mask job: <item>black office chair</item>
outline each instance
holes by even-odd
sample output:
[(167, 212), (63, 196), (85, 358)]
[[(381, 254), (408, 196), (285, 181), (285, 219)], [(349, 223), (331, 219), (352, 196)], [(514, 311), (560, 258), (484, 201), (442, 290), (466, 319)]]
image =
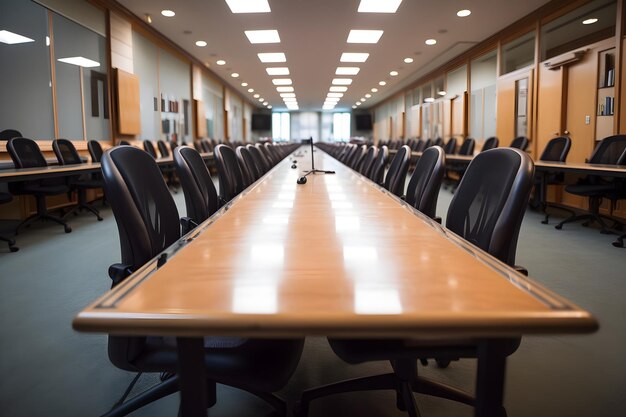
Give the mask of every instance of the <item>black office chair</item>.
[(481, 147), (481, 152), (496, 148), (499, 146), (499, 139), (496, 137), (490, 137), (485, 140), (485, 141), (482, 148)]
[(451, 137), (448, 141), (444, 146), (444, 151), (447, 155), (451, 155), (455, 153), (456, 151), (457, 140), (455, 137)]
[[(98, 221), (103, 220), (99, 212), (92, 204), (88, 203), (86, 194), (87, 190), (103, 189), (103, 183), (102, 179), (94, 178), (88, 174), (83, 175), (70, 177), (68, 183), (70, 187), (71, 191), (76, 191), (78, 199), (78, 204), (69, 212), (65, 214), (65, 217), (72, 213), (76, 214), (84, 209), (87, 210), (96, 216)], [(52, 144), (53, 150), (60, 165), (75, 165), (82, 164), (83, 161), (72, 142), (66, 139), (55, 139)]]
[(437, 137), (433, 143), (433, 146), (439, 146), (443, 148), (444, 146), (444, 140), (440, 137)]
[(7, 140), (14, 138), (21, 137), (23, 136), (21, 132), (14, 129), (6, 129), (1, 131), (0, 132), (0, 140), (4, 140), (9, 141)]
[(202, 152), (209, 153), (213, 151), (213, 148), (210, 142), (206, 139), (202, 139), (200, 143), (201, 143), (202, 148)]
[[(109, 273), (116, 285), (137, 269), (178, 240), (181, 236), (177, 209), (154, 159), (141, 150), (130, 147), (116, 147), (105, 152), (102, 161), (102, 169), (106, 188), (116, 220), (120, 237), (122, 262), (111, 266)], [(218, 382), (248, 391), (266, 401), (283, 416), (285, 412), (285, 404), (281, 399), (271, 393), (281, 389), (286, 383), (297, 366), (303, 346), (303, 340), (260, 340), (229, 338), (205, 338), (205, 370), (208, 386), (209, 407), (215, 404), (215, 384)], [(172, 376), (155, 386), (125, 402), (118, 404), (104, 416), (110, 417), (126, 415), (158, 399), (176, 392), (179, 388), (176, 343), (168, 338), (156, 337), (114, 336), (109, 337), (109, 358), (114, 365), (121, 369), (134, 372), (168, 372)]]
[(219, 184), (219, 195), (222, 203), (226, 203), (234, 198), (246, 188), (242, 172), (234, 150), (223, 144), (219, 144), (214, 150), (214, 154), (216, 166), (218, 172)]
[[(447, 165), (446, 174), (444, 180), (446, 185), (451, 185), (453, 193), (463, 176), (467, 168), (467, 164), (462, 162), (460, 163), (451, 163)], [(473, 156), (475, 147), (475, 142), (474, 138), (466, 137), (460, 147), (458, 155), (463, 156)], [(449, 175), (450, 173), (455, 173), (459, 179), (456, 179)]]
[(143, 143), (143, 147), (146, 152), (155, 159), (157, 159), (157, 153), (152, 141), (148, 140), (144, 140)]
[(93, 163), (94, 162), (100, 162), (103, 152), (102, 148), (99, 142), (95, 140), (90, 140), (88, 143), (88, 150), (90, 154)]
[(257, 180), (262, 176), (256, 165), (252, 156), (246, 147), (242, 146), (238, 146), (235, 151), (238, 160), (243, 173), (247, 177), (247, 184), (249, 185), (253, 183)]
[(120, 140), (118, 144), (120, 146), (132, 146), (129, 141), (124, 140)]
[(378, 154), (378, 148), (374, 146), (370, 146), (362, 163), (359, 171), (363, 176), (369, 177), (370, 170), (371, 171), (375, 161)]
[[(449, 207), (446, 224), (450, 230), (509, 265), (514, 265), (517, 237), (533, 183), (534, 168), (532, 160), (526, 153), (516, 149), (504, 148), (481, 152), (471, 163)], [(396, 391), (397, 399), (396, 405), (401, 410), (407, 410), (410, 416), (419, 416), (413, 392), (447, 399), (475, 406), (475, 399), (466, 393), (446, 385), (418, 376), (417, 361), (432, 358), (442, 361), (477, 357), (480, 344), (473, 340), (421, 340), (387, 339), (356, 340), (328, 339), (333, 351), (344, 361), (351, 364), (386, 360), (390, 361), (393, 371), (382, 375), (369, 376), (343, 381), (304, 391), (295, 411), (298, 417), (306, 416), (310, 401), (324, 396), (354, 391), (385, 389)], [(512, 354), (519, 346), (520, 338), (502, 338), (498, 347), (503, 357)], [(482, 377), (489, 378), (488, 370), (483, 369)], [(501, 415), (506, 416), (505, 410), (501, 410)]]
[(273, 145), (268, 142), (263, 145), (262, 149), (265, 149), (265, 154), (272, 166), (275, 166), (279, 161), (273, 150)]
[(526, 151), (529, 145), (529, 141), (527, 137), (521, 136), (519, 137), (514, 138), (510, 145), (511, 148), (514, 148), (519, 149), (523, 151)]
[[(63, 178), (52, 178), (39, 180), (10, 183), (9, 187), (11, 194), (18, 195), (32, 195), (36, 198), (37, 210), (36, 214), (30, 216), (19, 224), (15, 230), (16, 236), (22, 227), (28, 226), (37, 220), (50, 220), (64, 226), (65, 233), (71, 233), (71, 227), (62, 219), (49, 213), (46, 206), (45, 197), (69, 193), (70, 189)], [(12, 138), (7, 143), (7, 150), (16, 168), (46, 167), (47, 163), (39, 147), (35, 141), (27, 138)]]
[[(173, 166), (167, 165), (161, 165), (160, 167), (161, 171), (166, 178), (166, 181), (169, 187), (176, 193), (177, 191), (178, 182), (175, 175), (175, 170)], [(170, 151), (167, 144), (162, 140), (157, 140), (157, 146), (161, 155), (161, 158), (165, 158), (170, 157)], [(175, 149), (175, 146), (171, 147), (172, 151)]]
[(432, 219), (436, 219), (436, 209), (439, 192), (445, 171), (445, 153), (440, 146), (433, 146), (423, 152), (418, 161), (415, 169), (408, 184), (405, 198), (406, 202)]
[(431, 147), (432, 145), (433, 147), (433, 141), (431, 139), (427, 139), (424, 143), (424, 144), (421, 150), (422, 152)]
[(158, 140), (157, 142), (157, 146), (158, 148), (162, 158), (165, 158), (170, 156), (170, 152), (166, 143), (162, 140)]
[(626, 234), (622, 234), (622, 235), (618, 237), (616, 241), (611, 244), (614, 246), (623, 248), (624, 246), (624, 242), (626, 239)]
[(405, 182), (411, 156), (411, 151), (409, 147), (404, 144), (397, 152), (390, 164), (390, 166), (385, 178), (384, 187), (386, 189), (390, 192), (399, 197), (403, 195)]
[[(19, 248), (15, 246), (15, 240), (4, 236), (0, 235), (0, 241), (4, 241), (8, 243), (9, 250), (12, 252), (15, 252), (19, 250)], [(0, 192), (0, 204), (3, 204), (8, 203), (12, 201), (12, 195), (8, 193)]]
[(374, 182), (379, 185), (383, 185), (383, 180), (384, 172), (387, 162), (389, 154), (389, 150), (387, 146), (383, 145), (379, 150), (376, 158), (370, 171), (369, 176), (370, 180)]
[(219, 201), (217, 193), (209, 171), (201, 155), (193, 149), (188, 147), (177, 147), (174, 151), (174, 163), (183, 191), (185, 198), (187, 217), (194, 223), (184, 228), (187, 231), (200, 224), (218, 210), (219, 206)]
[[(587, 226), (595, 222), (601, 226), (601, 232), (606, 234), (611, 233), (610, 228), (623, 225), (615, 219), (599, 213), (599, 209), (604, 198), (611, 200), (611, 213), (617, 201), (626, 197), (626, 183), (624, 179), (617, 178), (608, 180), (595, 175), (588, 175), (577, 183), (565, 186), (565, 191), (571, 194), (589, 198), (589, 213), (581, 215), (572, 215), (555, 226), (556, 229), (561, 229), (564, 224), (581, 220), (587, 220), (582, 224)], [(615, 135), (603, 139), (596, 147), (588, 162), (592, 164), (619, 165), (626, 165), (626, 135)], [(603, 217), (614, 222), (614, 226), (607, 225), (603, 219)]]
[(352, 157), (348, 165), (354, 170), (360, 172), (360, 166), (367, 153), (367, 146), (365, 145), (361, 145)]
[(265, 155), (254, 145), (250, 144), (245, 147), (248, 149), (254, 160), (258, 170), (263, 176), (271, 167), (269, 161), (265, 157)]
[[(558, 185), (563, 183), (564, 179), (563, 173), (540, 172), (535, 175), (535, 200), (539, 200), (534, 205), (540, 207), (545, 216), (542, 224), (548, 224), (550, 215), (545, 209), (550, 206), (564, 210), (574, 214), (571, 210), (547, 202), (547, 185)], [(551, 139), (546, 145), (539, 159), (540, 161), (561, 162), (565, 162), (571, 147), (571, 139), (566, 136), (562, 136)]]
[(255, 145), (260, 152), (261, 152), (267, 162), (268, 162), (270, 169), (274, 167), (275, 166), (275, 162), (273, 157), (270, 153), (267, 147), (262, 144), (258, 143)]

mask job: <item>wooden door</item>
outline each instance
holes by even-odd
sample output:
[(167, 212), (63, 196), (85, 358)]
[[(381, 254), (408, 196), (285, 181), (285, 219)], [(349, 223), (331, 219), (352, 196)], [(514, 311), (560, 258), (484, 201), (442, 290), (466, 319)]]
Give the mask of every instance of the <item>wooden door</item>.
[[(536, 155), (534, 136), (532, 133), (532, 102), (533, 68), (524, 68), (502, 76), (497, 79), (497, 126), (496, 135), (500, 140), (501, 146), (507, 146), (516, 136), (527, 136), (531, 141), (528, 151), (531, 155)], [(524, 91), (521, 91), (523, 86), (525, 86)]]

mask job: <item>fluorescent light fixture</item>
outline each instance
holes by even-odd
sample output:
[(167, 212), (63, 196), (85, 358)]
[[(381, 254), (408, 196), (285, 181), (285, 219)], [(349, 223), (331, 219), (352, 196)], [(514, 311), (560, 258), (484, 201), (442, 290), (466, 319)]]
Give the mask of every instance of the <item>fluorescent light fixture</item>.
[(404, 62), (407, 63), (412, 63), (414, 60), (412, 58), (408, 57), (404, 59)]
[(458, 17), (466, 17), (470, 15), (471, 13), (471, 11), (467, 9), (463, 9), (458, 11), (457, 14)]
[(289, 75), (290, 73), (288, 67), (272, 67), (270, 68), (266, 68), (266, 71), (268, 75), (273, 76), (278, 76)]
[(230, 9), (232, 13), (267, 13), (271, 12), (268, 0), (225, 0)]
[(446, 91), (439, 91), (437, 94), (441, 96), (445, 96), (447, 94)]
[(259, 98), (260, 96), (260, 94), (254, 94), (253, 97), (255, 98)]
[(342, 53), (340, 60), (342, 62), (360, 62), (358, 63), (366, 62), (369, 56), (369, 53)]
[(171, 10), (166, 10), (168, 9), (161, 11), (161, 14), (166, 17), (171, 17), (175, 16), (175, 12)]
[(253, 93), (255, 90), (253, 88), (249, 88), (247, 91), (251, 93)]
[(196, 41), (195, 44), (196, 46), (201, 47), (205, 47), (207, 46), (207, 42), (205, 41), (199, 40), (201, 41)]
[(248, 83), (246, 82), (242, 82), (241, 85), (243, 87), (247, 87), (248, 85)]
[(290, 102), (297, 102), (297, 99), (294, 97), (284, 97), (283, 100), (285, 103)]
[(341, 86), (331, 86), (329, 90), (331, 92), (346, 92), (348, 88), (349, 87)]
[(329, 92), (327, 96), (330, 97), (343, 97), (344, 94), (342, 93), (333, 92)]
[(217, 62), (216, 60), (216, 64), (222, 66), (226, 64), (226, 61), (222, 60), (218, 60)]
[(425, 44), (431, 46), (436, 44), (438, 42), (434, 39), (427, 39), (425, 42)]
[(585, 20), (582, 22), (585, 26), (586, 25), (592, 24), (597, 22), (599, 20), (596, 18), (590, 18)]
[(346, 78), (336, 78), (332, 80), (332, 84), (335, 85), (349, 85), (352, 83), (352, 79)]
[(392, 71), (388, 74), (391, 76), (397, 76), (398, 74), (398, 72), (396, 71)]
[(336, 102), (341, 100), (339, 99), (341, 98), (337, 97), (328, 96), (326, 99), (326, 101), (332, 102)]
[(278, 86), (280, 87), (276, 87), (277, 92), (281, 93), (285, 93), (294, 92), (294, 88), (291, 86)]
[(427, 97), (429, 98), (425, 98), (424, 101), (424, 102), (428, 103), (431, 103), (435, 101), (436, 100), (432, 97)]
[(335, 74), (338, 75), (356, 75), (359, 73), (360, 69), (359, 67), (338, 67)]
[(377, 88), (373, 88), (372, 87), (371, 92), (375, 93), (379, 91), (378, 90)]
[(364, 97), (368, 98), (372, 97), (372, 95), (368, 93), (364, 95), (366, 96)]
[(79, 57), (74, 57), (62, 58), (58, 59), (58, 61), (87, 68), (94, 67), (99, 67), (100, 63), (97, 62), (86, 58), (81, 56), (77, 56)]
[(239, 76), (239, 74), (235, 72), (231, 74), (231, 77), (236, 78), (240, 77)]
[(292, 85), (292, 80), (288, 78), (280, 78), (278, 79), (273, 79), (272, 81), (274, 85)]
[(388, 0), (384, 1), (378, 0), (361, 0), (358, 8), (358, 12), (363, 13), (396, 13), (397, 10), (402, 1), (403, 0)]
[(384, 81), (380, 81), (379, 84), (381, 86), (385, 86), (386, 84), (386, 82)]
[(286, 62), (286, 57), (284, 53), (259, 53), (257, 54), (261, 62), (265, 63), (282, 62)]
[(284, 98), (295, 98), (296, 96), (296, 94), (294, 93), (280, 93), (280, 96)]
[(350, 30), (348, 38), (346, 43), (356, 43), (377, 44), (383, 34), (384, 30)]
[[(5, 30), (0, 30), (0, 42), (7, 44), (18, 44), (23, 43), (34, 42), (34, 40), (30, 38), (21, 35)], [(50, 38), (47, 38), (47, 45), (49, 45), (48, 40)]]
[(280, 38), (277, 30), (248, 30), (244, 32), (251, 44), (279, 43), (280, 43)]

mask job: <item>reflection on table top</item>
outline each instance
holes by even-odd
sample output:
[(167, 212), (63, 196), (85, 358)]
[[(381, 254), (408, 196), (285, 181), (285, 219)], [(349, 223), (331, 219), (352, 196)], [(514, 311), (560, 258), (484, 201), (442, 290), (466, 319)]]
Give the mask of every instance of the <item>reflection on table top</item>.
[(316, 168), (336, 171), (335, 175), (309, 175), (307, 184), (297, 185), (296, 180), (309, 165), (310, 155), (305, 150), (297, 170), (290, 169), (291, 161), (285, 160), (171, 250), (168, 261), (157, 270), (155, 261), (149, 264), (80, 313), (74, 321), (76, 330), (128, 334), (162, 334), (192, 336), (212, 334), (273, 337), (314, 335), (349, 336), (503, 336), (550, 332), (587, 332), (595, 330), (596, 322), (589, 314), (471, 246), (366, 179), (320, 151), (316, 152)]

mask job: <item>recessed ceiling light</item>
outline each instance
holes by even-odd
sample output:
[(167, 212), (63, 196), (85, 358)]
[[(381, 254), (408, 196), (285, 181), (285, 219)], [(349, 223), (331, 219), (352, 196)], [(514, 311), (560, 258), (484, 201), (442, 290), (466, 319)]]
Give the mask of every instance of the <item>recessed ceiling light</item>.
[(378, 90), (377, 88), (373, 88), (372, 87), (371, 92), (375, 93), (379, 91)]
[(286, 62), (286, 57), (284, 53), (259, 53), (257, 54), (261, 62), (265, 63), (280, 62)]
[(471, 11), (467, 9), (463, 9), (458, 11), (457, 14), (458, 17), (466, 17), (470, 15), (471, 13)]
[(364, 97), (360, 99), (361, 102), (365, 102), (366, 101), (366, 97), (365, 99)]
[(152, 22), (152, 18), (150, 14), (145, 14), (145, 19), (147, 23), (151, 24)]
[(0, 42), (7, 44), (16, 44), (23, 43), (34, 42), (34, 40), (30, 38), (21, 35), (5, 30), (0, 30)]
[(266, 100), (264, 103), (263, 101), (263, 105), (267, 106), (269, 104)]
[(332, 84), (335, 85), (349, 85), (352, 83), (352, 79), (346, 78), (336, 78), (332, 80)]
[(439, 91), (437, 94), (441, 96), (445, 96), (447, 94), (446, 91)]
[(348, 88), (349, 87), (341, 86), (331, 86), (329, 90), (331, 92), (346, 92)]
[(398, 72), (396, 71), (392, 71), (388, 74), (391, 76), (397, 76), (398, 74)]
[(397, 10), (402, 1), (403, 0), (389, 0), (385, 1), (375, 0), (361, 0), (358, 8), (358, 12), (363, 13), (396, 13)]
[(280, 38), (277, 30), (248, 30), (244, 33), (252, 44), (276, 43), (280, 43)]
[(270, 109), (273, 107), (270, 105), (268, 105), (267, 108)]
[(241, 86), (244, 87), (248, 86), (248, 83), (247, 82), (243, 82), (242, 81)]
[(427, 39), (425, 42), (426, 45), (434, 45), (438, 42), (434, 39)]
[(239, 77), (239, 74), (235, 72), (231, 74), (231, 77), (235, 78)]
[(263, 98), (259, 98), (258, 100), (259, 102), (263, 102), (266, 100)]
[(327, 95), (327, 97), (343, 97), (344, 94), (343, 93), (333, 92), (329, 92)]
[(271, 10), (267, 0), (225, 0), (231, 10), (232, 13), (267, 13), (271, 12)]
[(379, 84), (381, 86), (385, 86), (386, 84), (386, 82), (384, 81), (380, 81)]
[(226, 61), (222, 60), (218, 60), (217, 62), (216, 60), (216, 64), (222, 66), (226, 64)]
[(372, 95), (368, 93), (364, 95), (366, 96), (364, 97), (368, 98), (372, 97)]
[(409, 57), (408, 57), (404, 59), (404, 62), (407, 63), (412, 63), (413, 61), (413, 59)]
[(359, 73), (360, 69), (359, 67), (338, 67), (335, 74), (338, 75), (356, 75)]
[(81, 56), (76, 56), (78, 57), (72, 57), (62, 58), (58, 59), (58, 61), (87, 68), (95, 67), (99, 67), (100, 63), (97, 62), (86, 58)]
[(254, 98), (258, 98), (261, 96), (258, 94), (254, 94), (253, 98), (254, 96)]
[(288, 67), (272, 67), (270, 68), (266, 68), (266, 71), (268, 75), (272, 76), (276, 76), (289, 75), (290, 73)]
[(294, 88), (291, 86), (281, 86), (276, 88), (277, 92), (294, 92)]
[(342, 62), (366, 62), (369, 56), (369, 53), (342, 53), (340, 60)]
[(436, 100), (432, 97), (427, 97), (429, 98), (425, 98), (424, 101), (424, 102), (429, 103), (433, 102)]
[(292, 80), (288, 78), (284, 78), (280, 79), (273, 79), (272, 81), (274, 85), (290, 85), (292, 84)]
[(347, 43), (358, 43), (377, 44), (383, 34), (384, 30), (350, 30), (349, 35), (347, 39)]
[(352, 108), (355, 109), (358, 107), (355, 105), (353, 105)]
[(591, 18), (584, 20), (582, 23), (586, 25), (592, 24), (597, 22), (599, 20), (596, 18)]
[(251, 93), (255, 91), (253, 88), (249, 88), (247, 91)]
[(296, 96), (296, 94), (294, 93), (280, 93), (280, 96), (284, 98), (295, 98)]
[(171, 10), (163, 10), (162, 9), (161, 14), (166, 17), (171, 17), (175, 16), (175, 12)]
[(359, 102), (354, 103), (358, 106), (360, 106), (362, 104), (359, 100)]
[(195, 42), (196, 46), (203, 47), (207, 46), (207, 42), (205, 41), (197, 41)]

